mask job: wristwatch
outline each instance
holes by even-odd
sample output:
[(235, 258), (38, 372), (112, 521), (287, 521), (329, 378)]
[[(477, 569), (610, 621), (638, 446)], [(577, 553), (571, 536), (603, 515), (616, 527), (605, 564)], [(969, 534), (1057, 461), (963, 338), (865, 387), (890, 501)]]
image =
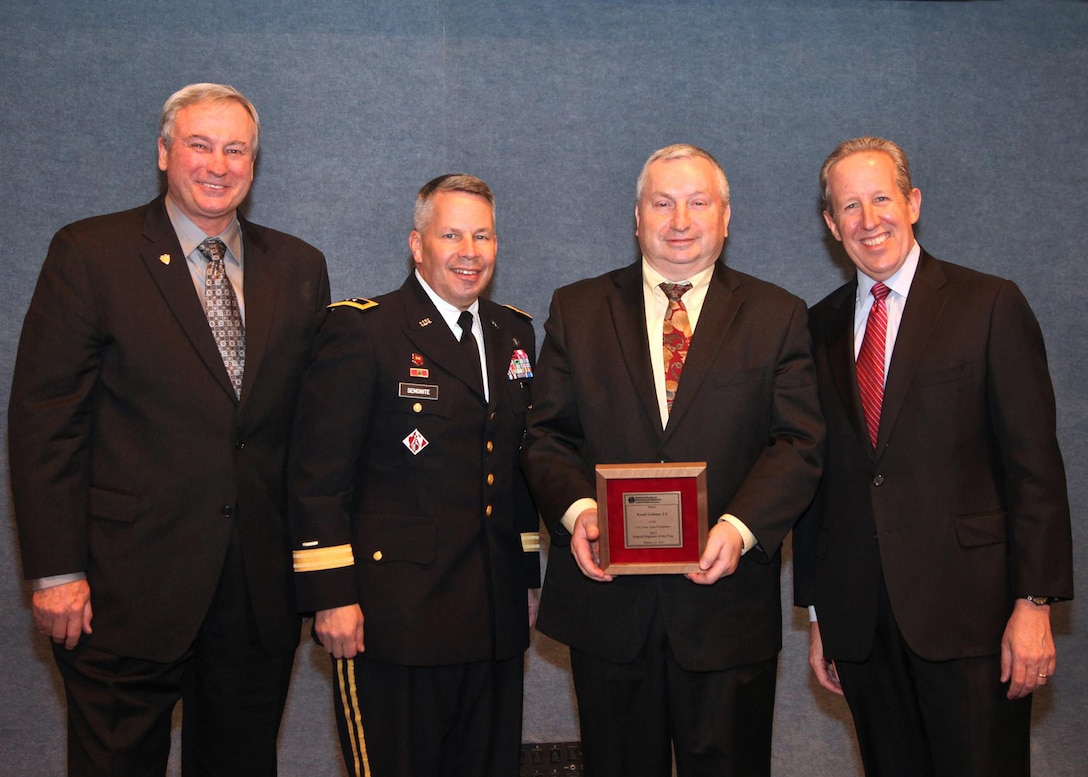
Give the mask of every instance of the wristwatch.
[(1023, 597), (1028, 601), (1037, 606), (1047, 605), (1052, 601), (1050, 597), (1042, 596), (1037, 596), (1030, 595)]

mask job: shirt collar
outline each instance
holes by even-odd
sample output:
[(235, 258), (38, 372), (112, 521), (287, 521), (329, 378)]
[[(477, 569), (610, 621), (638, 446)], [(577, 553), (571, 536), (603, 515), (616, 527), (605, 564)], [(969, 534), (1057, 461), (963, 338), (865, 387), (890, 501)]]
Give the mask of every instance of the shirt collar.
[(202, 230), (187, 216), (177, 206), (167, 193), (165, 200), (167, 212), (182, 249), (184, 256), (190, 256), (207, 237), (217, 237), (223, 241), (227, 248), (230, 256), (234, 258), (238, 263), (242, 265), (243, 251), (243, 244), (240, 224), (236, 213), (230, 223), (219, 235), (208, 235)]
[[(920, 256), (920, 246), (916, 240), (899, 270), (883, 282), (887, 287), (905, 299), (907, 296), (917, 269)], [(859, 270), (857, 274), (858, 284), (857, 299), (862, 300), (867, 299), (877, 281)]]
[(692, 290), (702, 291), (708, 286), (715, 268), (715, 263), (682, 281), (670, 281), (653, 268), (643, 256), (642, 263), (642, 273), (645, 288), (652, 293), (664, 296), (664, 292), (660, 288), (660, 284), (664, 282), (677, 283), (688, 282), (692, 284)]
[[(415, 277), (455, 336), (460, 338), (460, 328), (458, 324), (458, 319), (462, 310), (440, 297), (426, 282), (418, 270), (414, 270)], [(474, 320), (479, 324), (479, 300), (478, 298), (466, 309), (474, 315)]]

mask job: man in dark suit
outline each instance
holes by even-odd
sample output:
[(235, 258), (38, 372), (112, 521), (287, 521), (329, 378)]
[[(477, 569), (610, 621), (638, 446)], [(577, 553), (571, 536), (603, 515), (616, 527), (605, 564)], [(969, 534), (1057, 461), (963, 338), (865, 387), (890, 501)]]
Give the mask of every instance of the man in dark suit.
[[(721, 257), (730, 216), (728, 183), (713, 156), (693, 146), (675, 145), (652, 154), (638, 179), (635, 214), (642, 261), (555, 292), (539, 362), (523, 466), (552, 541), (539, 621), (541, 631), (570, 646), (587, 773), (600, 777), (671, 774), (671, 749), (680, 775), (769, 774), (771, 729), (781, 631), (780, 544), (812, 498), (820, 473), (819, 447), (823, 432), (810, 353), (805, 304), (781, 289), (726, 267)], [(596, 464), (706, 461), (709, 534), (698, 572), (681, 575), (612, 576), (600, 569), (595, 478)], [(675, 333), (682, 332), (682, 373), (664, 351)]]
[(1070, 523), (1063, 465), (1056, 439), (1055, 404), (1040, 329), (1023, 295), (1013, 283), (934, 259), (919, 247), (912, 231), (920, 213), (921, 194), (912, 184), (906, 154), (892, 141), (865, 136), (842, 143), (825, 161), (821, 173), (826, 224), (857, 267), (857, 277), (812, 308), (811, 324), (821, 400), (828, 426), (824, 479), (816, 501), (795, 532), (796, 603), (814, 606), (809, 660), (822, 686), (845, 696), (853, 715), (867, 775), (975, 775), (1028, 775), (1031, 694), (1055, 674), (1055, 649), (1049, 619), (1050, 602), (1073, 597)]
[(166, 174), (167, 192), (144, 207), (70, 224), (54, 237), (24, 324), (12, 386), (9, 413), (11, 479), (25, 574), (34, 581), (33, 605), (36, 628), (51, 639), (68, 700), (70, 774), (164, 774), (169, 753), (171, 713), (179, 697), (184, 700), (183, 773), (271, 775), (276, 771), (275, 744), (300, 626), (293, 594), (283, 477), (294, 399), (329, 294), (324, 257), (297, 238), (250, 223), (236, 212), (252, 182), (260, 126), (254, 106), (232, 87), (195, 83), (167, 99), (160, 127), (159, 166)]
[(481, 297), (493, 275), (497, 247), (492, 190), (481, 180), (465, 174), (434, 178), (418, 192), (409, 242), (415, 269), (399, 290), (373, 299), (336, 303), (320, 332), (300, 398), (291, 468), (291, 515), (299, 606), (315, 613), (315, 635), (333, 657), (335, 707), (344, 758), (350, 774), (379, 777), (504, 776), (517, 774), (520, 750), (523, 659), (539, 586), (538, 519), (518, 464), (530, 394), (535, 337), (528, 315)]

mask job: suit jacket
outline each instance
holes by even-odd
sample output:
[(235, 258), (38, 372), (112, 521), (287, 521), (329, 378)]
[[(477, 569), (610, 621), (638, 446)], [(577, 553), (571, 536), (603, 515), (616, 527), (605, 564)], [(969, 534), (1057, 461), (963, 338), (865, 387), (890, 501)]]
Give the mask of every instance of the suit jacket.
[(883, 575), (895, 620), (911, 649), (931, 661), (996, 654), (1015, 598), (1030, 595), (1072, 598), (1072, 551), (1064, 469), (1056, 438), (1055, 405), (1040, 328), (1024, 297), (1014, 283), (936, 260), (923, 251), (906, 303), (888, 373), (876, 452), (869, 445), (854, 368), (853, 322), (857, 280), (842, 286), (812, 309), (811, 323), (821, 400), (828, 426), (824, 479), (817, 500), (794, 534), (796, 602), (816, 606), (826, 656), (858, 662), (868, 657), (875, 628), (877, 596)]
[(269, 650), (287, 651), (297, 644), (299, 623), (294, 611), (283, 474), (294, 399), (329, 292), (324, 258), (317, 250), (294, 237), (241, 220), (245, 254), (246, 362), (241, 398), (235, 397), (161, 196), (145, 207), (77, 222), (60, 230), (52, 241), (22, 330), (9, 407), (11, 478), (25, 574), (30, 579), (85, 570), (91, 591), (93, 634), (82, 636), (85, 643), (116, 654), (163, 662), (175, 660), (192, 644), (216, 589), (232, 527), (236, 523), (246, 562), (246, 573), (261, 640)]
[[(781, 647), (780, 545), (811, 499), (820, 475), (819, 446), (823, 434), (803, 302), (779, 288), (733, 270), (718, 261), (689, 350), (667, 428), (662, 430), (647, 341), (641, 262), (558, 290), (553, 298), (540, 357), (524, 460), (530, 487), (553, 538), (537, 628), (575, 648), (615, 662), (632, 661), (644, 643), (655, 607), (661, 609), (673, 653), (682, 668), (698, 671), (735, 667), (774, 657)], [(760, 545), (742, 557), (736, 573), (710, 586), (696, 585), (681, 575), (620, 576), (605, 585), (584, 578), (569, 551), (569, 534), (561, 527), (561, 516), (576, 499), (595, 497), (596, 464), (706, 460), (710, 526), (724, 513), (734, 514), (753, 531)]]
[(377, 298), (334, 305), (318, 337), (315, 360), (306, 376), (299, 405), (291, 470), (291, 515), (300, 608), (311, 611), (358, 603), (364, 615), (365, 657), (394, 664), (435, 666), (515, 657), (528, 646), (527, 590), (539, 587), (538, 520), (518, 465), (530, 395), (535, 336), (528, 316), (481, 298), (479, 309), (488, 368), (490, 402), (476, 388), (470, 361), (413, 273), (399, 290)]

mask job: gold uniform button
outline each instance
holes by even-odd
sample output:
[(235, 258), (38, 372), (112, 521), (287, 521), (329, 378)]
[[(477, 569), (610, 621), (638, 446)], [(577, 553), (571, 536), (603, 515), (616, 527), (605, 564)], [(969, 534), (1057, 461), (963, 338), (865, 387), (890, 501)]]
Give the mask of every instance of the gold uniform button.
[(414, 403), (412, 408), (414, 413), (420, 413), (422, 410), (422, 404), (417, 402), (418, 403)]
[(372, 557), (374, 561), (381, 561), (383, 557), (383, 552), (379, 550), (374, 552)]
[(493, 451), (494, 445), (492, 441), (487, 441), (486, 445), (486, 449), (489, 454)]
[(493, 509), (491, 505), (487, 505), (485, 509), (485, 515), (487, 516), (491, 516)]
[(487, 477), (487, 482), (488, 486), (493, 485), (495, 479), (493, 473), (489, 473)]

